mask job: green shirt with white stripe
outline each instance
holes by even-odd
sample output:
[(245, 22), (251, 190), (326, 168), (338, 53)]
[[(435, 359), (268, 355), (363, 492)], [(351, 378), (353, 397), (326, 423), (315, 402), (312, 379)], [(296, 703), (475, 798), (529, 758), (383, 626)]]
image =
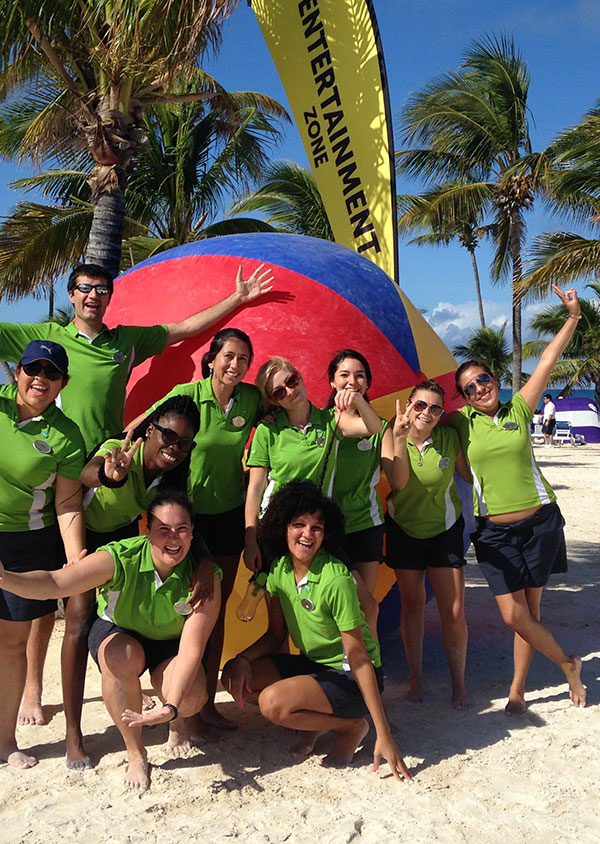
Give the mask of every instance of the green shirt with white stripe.
[(284, 556), (272, 565), (267, 582), (267, 591), (279, 599), (288, 631), (295, 646), (309, 659), (336, 669), (349, 671), (350, 667), (343, 646), (341, 632), (347, 632), (360, 626), (367, 651), (374, 666), (381, 667), (380, 649), (367, 624), (359, 603), (355, 581), (347, 566), (321, 548), (315, 557), (305, 578), (296, 583), (293, 566), (289, 554)]
[[(101, 485), (88, 489), (84, 496), (83, 503), (87, 527), (96, 532), (112, 532), (131, 523), (147, 510), (156, 493), (156, 488), (162, 479), (162, 473), (147, 485), (145, 478), (143, 458), (145, 443), (142, 443), (131, 461), (126, 483), (122, 487), (114, 488)], [(112, 452), (113, 448), (122, 448), (123, 440), (111, 439), (104, 442), (95, 456), (104, 456)]]
[(530, 435), (530, 425), (534, 413), (519, 392), (510, 401), (501, 405), (493, 418), (467, 405), (460, 410), (454, 423), (460, 435), (464, 451), (473, 473), (474, 507), (475, 515), (482, 516), (510, 513), (553, 502), (557, 499), (552, 488), (542, 474), (535, 460)]
[(171, 396), (188, 395), (197, 405), (200, 415), (200, 428), (195, 440), (197, 444), (191, 455), (190, 484), (195, 512), (199, 514), (214, 514), (226, 512), (242, 505), (244, 498), (244, 482), (242, 462), (245, 447), (251, 432), (261, 414), (260, 409), (261, 398), (259, 390), (253, 385), (242, 382), (236, 386), (229, 404), (225, 412), (213, 394), (211, 378), (175, 386), (168, 394), (154, 404), (148, 412), (149, 414)]
[(129, 326), (119, 325), (112, 329), (104, 327), (93, 340), (78, 331), (73, 321), (65, 327), (54, 323), (24, 324), (0, 323), (0, 360), (18, 362), (26, 345), (34, 339), (48, 339), (60, 343), (66, 350), (69, 360), (69, 382), (59, 395), (57, 404), (80, 428), (88, 453), (108, 437), (119, 434), (124, 429), (124, 410), (127, 382), (133, 368), (148, 358), (163, 351), (167, 337), (167, 329), (165, 325), (147, 326)]
[(54, 507), (57, 475), (69, 480), (79, 480), (84, 463), (85, 447), (79, 430), (75, 423), (64, 415), (53, 403), (39, 416), (19, 422), (17, 404), (17, 386), (5, 385), (0, 388), (0, 531), (7, 532), (37, 530), (55, 523), (56, 515)]
[(406, 443), (410, 467), (409, 479), (404, 489), (393, 491), (388, 497), (388, 513), (407, 535), (420, 539), (431, 538), (447, 530), (455, 524), (462, 512), (462, 504), (457, 492), (454, 474), (456, 458), (459, 451), (459, 438), (454, 428), (437, 426), (432, 431), (432, 435), (420, 448), (408, 438)]
[(269, 469), (267, 486), (261, 503), (261, 512), (265, 511), (273, 494), (285, 483), (298, 478), (307, 479), (318, 485), (325, 467), (324, 481), (321, 488), (324, 494), (331, 495), (334, 459), (333, 450), (329, 448), (335, 430), (335, 420), (329, 410), (317, 409), (311, 402), (309, 420), (304, 430), (292, 426), (283, 410), (279, 410), (273, 422), (259, 424), (256, 429), (247, 461), (247, 467), (260, 467)]

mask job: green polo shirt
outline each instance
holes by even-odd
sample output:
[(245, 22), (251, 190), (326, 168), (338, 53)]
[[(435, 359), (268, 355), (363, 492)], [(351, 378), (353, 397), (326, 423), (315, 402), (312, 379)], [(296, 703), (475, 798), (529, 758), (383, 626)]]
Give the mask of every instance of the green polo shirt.
[[(129, 524), (139, 517), (141, 513), (146, 512), (156, 492), (156, 488), (162, 479), (162, 472), (148, 486), (145, 479), (143, 457), (145, 445), (143, 442), (131, 461), (127, 481), (122, 487), (112, 488), (101, 485), (88, 489), (84, 496), (83, 504), (85, 512), (86, 524), (91, 530), (98, 532), (112, 532)], [(96, 456), (104, 456), (112, 451), (114, 447), (121, 448), (124, 440), (112, 439), (106, 441), (99, 449)]]
[[(117, 625), (136, 632), (148, 638), (158, 640), (174, 639), (180, 637), (186, 617), (175, 612), (173, 607), (175, 602), (187, 600), (191, 589), (191, 578), (196, 565), (192, 555), (188, 554), (173, 570), (164, 583), (155, 569), (147, 536), (138, 536), (118, 542), (112, 542), (100, 547), (97, 551), (107, 551), (113, 557), (115, 566), (113, 577), (99, 589), (98, 604), (98, 616)], [(221, 576), (221, 570), (216, 564), (213, 570)]]
[(79, 480), (84, 463), (85, 447), (77, 425), (52, 404), (40, 415), (19, 423), (16, 399), (18, 388), (14, 385), (0, 386), (0, 531), (7, 532), (37, 530), (50, 525), (56, 521), (54, 506), (56, 482), (56, 476), (60, 476), (69, 480)]
[(267, 582), (267, 591), (279, 599), (289, 633), (295, 646), (305, 655), (314, 661), (339, 670), (351, 670), (342, 643), (341, 632), (347, 632), (361, 626), (367, 652), (375, 667), (380, 667), (381, 663), (379, 646), (369, 629), (359, 603), (355, 581), (345, 565), (321, 548), (312, 563), (307, 576), (297, 584), (291, 559), (286, 555), (273, 564)]
[(242, 462), (245, 447), (251, 431), (261, 415), (260, 408), (261, 398), (259, 390), (253, 385), (241, 382), (236, 387), (225, 412), (213, 394), (211, 378), (176, 386), (150, 409), (149, 414), (168, 398), (178, 395), (190, 396), (196, 404), (200, 413), (200, 429), (195, 438), (197, 444), (191, 455), (190, 482), (195, 512), (201, 514), (214, 514), (226, 512), (242, 505), (244, 498), (244, 482)]
[(492, 418), (468, 406), (461, 408), (454, 423), (460, 435), (464, 451), (473, 473), (474, 505), (475, 515), (482, 516), (510, 513), (553, 502), (557, 499), (552, 488), (542, 474), (535, 460), (530, 437), (530, 425), (534, 413), (518, 392), (510, 401), (500, 406), (496, 415)]
[(462, 504), (456, 489), (454, 473), (456, 457), (459, 451), (459, 438), (455, 429), (437, 426), (432, 430), (432, 435), (423, 445), (421, 450), (407, 437), (407, 446), (410, 468), (408, 483), (404, 489), (392, 492), (387, 499), (389, 514), (405, 533), (416, 538), (428, 538), (438, 535), (453, 526), (462, 513)]
[(334, 446), (333, 460), (335, 467), (332, 496), (340, 507), (346, 519), (346, 534), (352, 533), (382, 524), (383, 520), (383, 512), (382, 503), (376, 487), (380, 479), (381, 444), (383, 435), (388, 423), (382, 419), (383, 426), (380, 433), (368, 437), (358, 438), (337, 436)]
[(329, 410), (321, 410), (310, 404), (309, 424), (304, 431), (292, 426), (283, 410), (278, 412), (273, 422), (259, 424), (256, 429), (247, 461), (248, 467), (263, 467), (269, 469), (267, 486), (261, 504), (261, 513), (265, 510), (272, 496), (283, 484), (297, 478), (309, 479), (318, 485), (325, 465), (325, 475), (321, 491), (330, 495), (333, 477), (334, 455), (329, 446), (334, 433), (335, 421)]
[(112, 329), (105, 328), (91, 341), (78, 331), (73, 321), (66, 327), (53, 323), (25, 324), (0, 323), (0, 359), (18, 363), (26, 344), (37, 339), (48, 339), (60, 343), (66, 349), (69, 359), (69, 382), (57, 398), (57, 404), (80, 428), (88, 453), (108, 437), (119, 434), (124, 428), (124, 410), (127, 382), (134, 367), (153, 355), (162, 353), (167, 337), (167, 326), (127, 326), (119, 325)]

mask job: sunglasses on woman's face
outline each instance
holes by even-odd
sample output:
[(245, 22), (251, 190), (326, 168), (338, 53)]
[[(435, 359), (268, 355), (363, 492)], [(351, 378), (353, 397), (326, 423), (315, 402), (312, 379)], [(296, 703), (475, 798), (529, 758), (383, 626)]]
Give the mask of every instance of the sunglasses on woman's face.
[(443, 407), (438, 404), (427, 404), (425, 401), (419, 400), (413, 404), (413, 409), (418, 413), (422, 413), (424, 410), (429, 409), (434, 417), (440, 417), (444, 411)]
[(34, 362), (22, 365), (22, 369), (28, 376), (32, 377), (41, 374), (50, 381), (57, 381), (63, 378), (63, 373), (55, 366), (53, 364), (43, 365), (38, 361), (34, 361)]
[(469, 398), (475, 395), (477, 389), (477, 385), (487, 385), (491, 383), (493, 379), (488, 373), (481, 373), (473, 380), (464, 385), (462, 389), (465, 396)]
[(296, 373), (291, 373), (285, 381), (283, 385), (276, 388), (271, 392), (270, 398), (275, 401), (278, 402), (285, 398), (288, 390), (294, 390), (299, 384), (301, 379), (299, 373), (295, 372)]
[(153, 421), (153, 426), (158, 430), (165, 445), (177, 445), (182, 452), (189, 453), (196, 447), (196, 443), (193, 438), (185, 437), (180, 437), (176, 432), (169, 428), (162, 426)]

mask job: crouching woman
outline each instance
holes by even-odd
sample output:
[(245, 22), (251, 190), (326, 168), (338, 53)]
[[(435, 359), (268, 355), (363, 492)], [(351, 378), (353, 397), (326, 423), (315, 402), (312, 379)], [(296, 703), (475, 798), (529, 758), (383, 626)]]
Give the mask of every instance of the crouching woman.
[[(85, 558), (58, 571), (36, 571), (20, 574), (5, 571), (0, 563), (0, 582), (3, 589), (25, 597), (40, 599), (76, 595), (99, 586), (98, 615), (89, 634), (90, 652), (99, 666), (102, 676), (102, 694), (109, 713), (124, 739), (128, 757), (125, 786), (135, 790), (145, 790), (149, 785), (147, 756), (142, 739), (142, 725), (170, 722), (169, 751), (178, 756), (190, 747), (185, 731), (184, 718), (196, 713), (206, 701), (206, 686), (202, 662), (205, 646), (218, 615), (220, 602), (220, 578), (215, 566), (213, 598), (193, 608), (187, 602), (191, 589), (191, 579), (196, 563), (189, 552), (192, 536), (193, 510), (185, 495), (177, 490), (156, 495), (148, 510), (148, 535), (107, 544)], [(141, 716), (142, 694), (139, 678), (145, 669), (149, 670), (152, 684), (163, 706)]]
[[(259, 540), (274, 561), (267, 582), (269, 597), (269, 624), (267, 632), (256, 642), (226, 664), (222, 677), (223, 685), (241, 707), (244, 699), (257, 702), (263, 715), (275, 724), (301, 731), (302, 739), (292, 752), (295, 757), (311, 754), (318, 735), (335, 730), (336, 738), (332, 750), (321, 762), (326, 766), (348, 765), (369, 730), (365, 715), (371, 714), (377, 735), (374, 756), (374, 771), (385, 757), (398, 780), (413, 779), (392, 738), (381, 700), (382, 676), (379, 646), (368, 627), (358, 601), (356, 585), (346, 566), (329, 553), (328, 548), (340, 546), (343, 535), (344, 519), (338, 506), (320, 493), (310, 481), (296, 480), (288, 483), (275, 494), (260, 523)], [(288, 634), (301, 654), (278, 653)]]

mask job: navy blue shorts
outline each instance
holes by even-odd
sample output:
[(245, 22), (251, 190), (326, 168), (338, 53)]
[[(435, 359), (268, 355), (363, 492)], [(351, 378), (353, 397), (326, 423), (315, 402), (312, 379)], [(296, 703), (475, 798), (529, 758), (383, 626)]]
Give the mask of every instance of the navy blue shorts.
[(135, 631), (123, 628), (109, 621), (96, 617), (88, 636), (88, 644), (89, 652), (98, 666), (98, 650), (103, 641), (114, 633), (124, 633), (135, 639), (142, 646), (145, 656), (145, 666), (141, 673), (147, 669), (150, 673), (163, 662), (176, 656), (179, 648), (180, 639), (153, 640), (143, 636)]
[(545, 586), (551, 574), (567, 572), (566, 547), (563, 528), (565, 523), (559, 506), (555, 502), (544, 506), (528, 518), (512, 524), (499, 524), (478, 516), (476, 530), (471, 535), (478, 562), (494, 595), (510, 594), (527, 588), (537, 588)]
[(381, 561), (383, 558), (383, 548), (384, 526), (383, 524), (346, 534), (344, 542), (344, 550), (348, 556), (352, 564), (375, 561)]
[[(351, 671), (338, 670), (311, 660), (303, 654), (271, 654), (268, 658), (272, 660), (277, 670), (283, 679), (301, 675), (307, 675), (313, 677), (322, 689), (332, 707), (333, 715), (342, 718), (359, 718), (369, 713), (358, 685)], [(379, 691), (383, 692), (384, 685), (383, 674), (383, 668), (374, 667)]]
[(424, 571), (428, 568), (462, 568), (466, 563), (463, 551), (463, 541), (464, 521), (462, 514), (448, 530), (429, 538), (415, 538), (404, 532), (400, 527), (387, 513), (385, 519), (386, 541), (386, 554), (385, 561), (387, 566), (395, 570), (409, 570)]
[[(6, 570), (13, 572), (26, 572), (39, 570), (52, 571), (62, 567), (62, 560), (59, 556), (60, 537), (57, 525), (52, 525), (38, 530), (17, 532), (0, 532), (0, 557)], [(37, 600), (21, 597), (0, 589), (0, 619), (8, 621), (31, 621), (57, 611), (57, 599)]]
[(194, 522), (195, 530), (200, 532), (212, 556), (229, 556), (240, 555), (244, 547), (245, 541), (245, 528), (244, 505), (240, 506), (231, 510), (216, 514), (196, 514)]

